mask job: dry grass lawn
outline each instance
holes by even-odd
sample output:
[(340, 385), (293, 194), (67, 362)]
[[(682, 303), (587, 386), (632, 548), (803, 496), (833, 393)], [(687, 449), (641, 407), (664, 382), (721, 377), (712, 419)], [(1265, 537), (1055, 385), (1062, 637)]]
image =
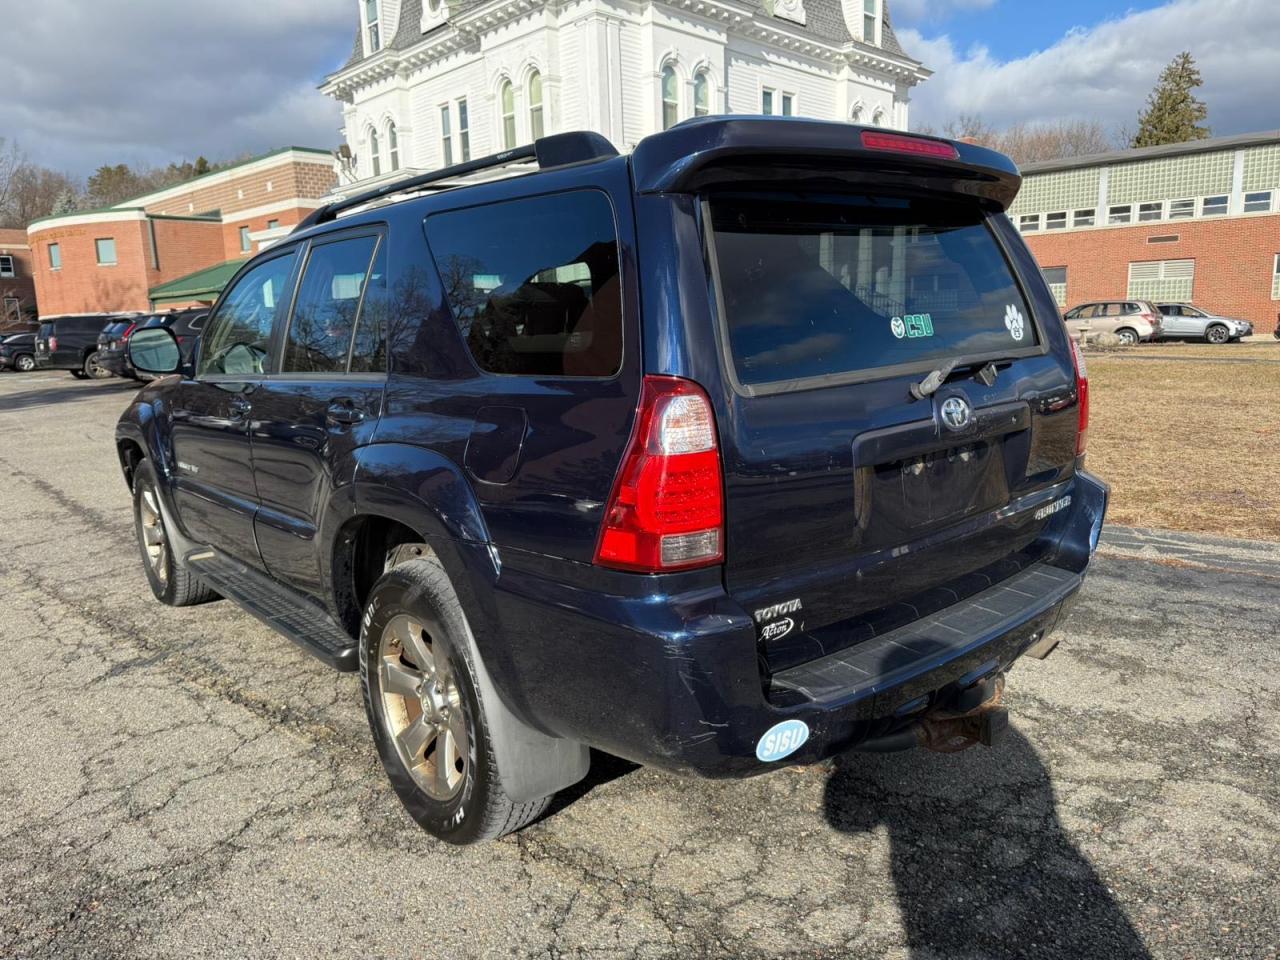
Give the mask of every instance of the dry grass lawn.
[[(1113, 485), (1108, 521), (1122, 524), (1280, 541), (1280, 349), (1270, 343), (1218, 346), (1173, 344), (1142, 347), (1120, 354), (1088, 354), (1091, 395), (1091, 423), (1088, 452), (1089, 468)], [(1229, 357), (1247, 357), (1261, 362), (1233, 363), (1211, 362)]]

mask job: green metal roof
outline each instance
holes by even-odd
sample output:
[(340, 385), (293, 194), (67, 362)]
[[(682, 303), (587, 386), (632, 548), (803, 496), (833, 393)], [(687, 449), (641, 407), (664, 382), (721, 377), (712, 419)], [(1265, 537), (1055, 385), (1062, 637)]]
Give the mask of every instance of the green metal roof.
[(239, 259), (226, 262), (154, 287), (149, 292), (150, 299), (154, 305), (200, 300), (214, 300), (239, 269), (246, 263), (248, 259)]

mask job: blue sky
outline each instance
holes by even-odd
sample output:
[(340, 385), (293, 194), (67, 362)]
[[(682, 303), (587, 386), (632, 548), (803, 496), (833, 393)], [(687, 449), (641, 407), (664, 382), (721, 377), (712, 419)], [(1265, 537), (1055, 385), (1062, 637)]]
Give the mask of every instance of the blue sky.
[(899, 25), (915, 27), (927, 35), (947, 34), (958, 49), (966, 50), (975, 45), (985, 45), (994, 56), (1004, 60), (1016, 59), (1036, 50), (1052, 46), (1073, 29), (1093, 27), (1107, 20), (1118, 19), (1127, 13), (1151, 9), (1166, 5), (1155, 0), (1128, 4), (1095, 0), (1075, 0), (1071, 2), (1037, 2), (1033, 0), (1007, 0), (986, 4), (979, 2), (955, 4), (890, 1), (891, 14)]
[[(340, 142), (341, 108), (317, 92), (316, 85), (348, 56), (357, 21), (357, 0), (219, 0), (215, 2), (42, 0), (39, 16), (24, 19), (20, 41), (8, 44), (0, 61), (0, 139), (17, 140), (33, 161), (83, 177), (104, 163), (163, 164), (203, 156), (228, 159), (294, 144), (333, 148)], [(940, 129), (960, 114), (975, 114), (994, 126), (1072, 119), (1097, 120), (1112, 135), (1133, 125), (1163, 66), (1182, 49), (1191, 49), (1203, 72), (1212, 130), (1218, 135), (1280, 128), (1280, 0), (911, 0), (887, 0), (904, 48), (936, 73), (912, 92), (911, 123)], [(0, 21), (16, 1), (0, 0)]]

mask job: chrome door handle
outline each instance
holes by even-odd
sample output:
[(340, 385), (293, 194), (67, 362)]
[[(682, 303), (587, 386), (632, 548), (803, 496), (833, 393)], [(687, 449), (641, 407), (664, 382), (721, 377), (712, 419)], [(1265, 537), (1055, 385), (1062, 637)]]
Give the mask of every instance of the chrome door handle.
[(327, 417), (332, 423), (347, 425), (354, 425), (367, 419), (364, 411), (356, 407), (352, 400), (344, 398), (333, 400), (327, 410)]

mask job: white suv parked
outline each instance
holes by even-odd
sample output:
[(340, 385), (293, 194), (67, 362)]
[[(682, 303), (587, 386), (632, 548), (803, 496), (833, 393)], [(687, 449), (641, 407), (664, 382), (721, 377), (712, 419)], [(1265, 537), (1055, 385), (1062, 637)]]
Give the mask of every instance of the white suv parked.
[(1151, 302), (1139, 300), (1091, 302), (1077, 306), (1064, 314), (1064, 320), (1071, 335), (1077, 337), (1086, 332), (1090, 336), (1102, 333), (1114, 333), (1127, 345), (1158, 338), (1163, 330), (1161, 314)]

